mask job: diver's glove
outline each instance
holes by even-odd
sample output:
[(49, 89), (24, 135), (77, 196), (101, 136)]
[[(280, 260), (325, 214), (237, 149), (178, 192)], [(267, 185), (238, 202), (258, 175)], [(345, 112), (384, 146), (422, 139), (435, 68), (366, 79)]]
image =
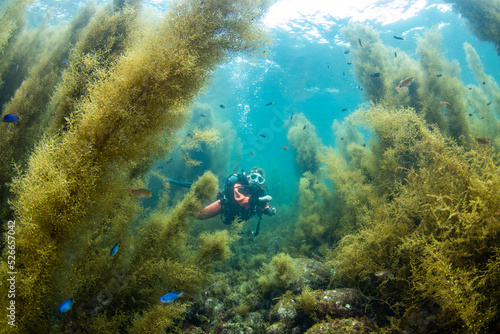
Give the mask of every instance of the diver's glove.
[(274, 207), (269, 207), (271, 208), (266, 208), (263, 213), (267, 215), (272, 216), (276, 214), (276, 208)]
[(269, 195), (266, 195), (262, 197), (259, 197), (259, 202), (262, 204), (270, 202), (272, 199), (273, 198)]

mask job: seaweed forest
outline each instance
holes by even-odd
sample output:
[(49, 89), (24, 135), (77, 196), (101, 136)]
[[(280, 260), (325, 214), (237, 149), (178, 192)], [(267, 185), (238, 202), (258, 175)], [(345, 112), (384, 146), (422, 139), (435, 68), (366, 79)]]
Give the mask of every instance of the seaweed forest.
[[(393, 46), (373, 24), (341, 23), (338, 52), (349, 58), (350, 72), (362, 101), (330, 123), (334, 141), (325, 139), (311, 111), (264, 100), (266, 128), (253, 134), (251, 125), (245, 125), (254, 142), (246, 140), (239, 125), (222, 115), (236, 114), (226, 92), (213, 88), (217, 71), (235, 59), (245, 59), (246, 67), (272, 62), (274, 45), (282, 43), (263, 22), (272, 4), (269, 0), (173, 0), (160, 12), (141, 0), (87, 1), (70, 20), (53, 24), (54, 9), (49, 9), (36, 25), (28, 20), (34, 0), (10, 0), (0, 4), (0, 228), (0, 283), (1, 333), (309, 333), (499, 333), (500, 324), (500, 153), (500, 87), (482, 63), (483, 56), (467, 41), (455, 45), (465, 56), (467, 68), (446, 56), (442, 31), (438, 26), (426, 27), (415, 33), (416, 48), (411, 51)], [(258, 164), (260, 155), (279, 140), (278, 147), (260, 175), (267, 182), (266, 197), (272, 213), (221, 222), (221, 214), (201, 221), (199, 214), (225, 192), (226, 177)], [(447, 2), (464, 21), (472, 34), (500, 52), (500, 0), (459, 0)], [(287, 87), (275, 81), (286, 101), (300, 98), (286, 95)], [(469, 71), (476, 83), (465, 83), (461, 72)], [(239, 105), (251, 117), (250, 106)], [(394, 39), (403, 42), (406, 38), (394, 34)], [(293, 84), (302, 85), (300, 75)]]

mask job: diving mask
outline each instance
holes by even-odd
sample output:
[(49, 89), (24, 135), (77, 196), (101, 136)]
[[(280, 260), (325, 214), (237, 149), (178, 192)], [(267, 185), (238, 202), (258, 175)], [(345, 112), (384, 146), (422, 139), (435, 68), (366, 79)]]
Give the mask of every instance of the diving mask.
[(265, 183), (265, 179), (260, 174), (256, 173), (252, 173), (248, 175), (249, 181), (250, 184), (255, 184), (262, 185)]

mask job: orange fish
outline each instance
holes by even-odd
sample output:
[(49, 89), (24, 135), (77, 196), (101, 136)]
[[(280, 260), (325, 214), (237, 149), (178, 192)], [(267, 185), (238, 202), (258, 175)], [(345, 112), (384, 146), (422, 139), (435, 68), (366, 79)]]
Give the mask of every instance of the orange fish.
[(395, 88), (399, 93), (399, 90), (403, 87), (407, 87), (411, 86), (414, 81), (415, 77), (411, 76), (413, 77), (408, 77), (400, 81), (400, 84)]
[(128, 194), (130, 194), (134, 195), (139, 198), (148, 198), (152, 196), (152, 194), (149, 190), (141, 188), (142, 189), (131, 190), (133, 189), (128, 189)]
[(476, 137), (476, 141), (480, 144), (486, 145), (490, 145), (490, 140), (486, 138), (478, 137)]
[(444, 106), (444, 107), (448, 107), (452, 105), (448, 102), (444, 101), (440, 101), (440, 104)]
[(290, 148), (287, 146), (283, 146), (284, 151), (285, 150), (288, 150)]
[(253, 155), (255, 155), (255, 153), (253, 151), (249, 152)]

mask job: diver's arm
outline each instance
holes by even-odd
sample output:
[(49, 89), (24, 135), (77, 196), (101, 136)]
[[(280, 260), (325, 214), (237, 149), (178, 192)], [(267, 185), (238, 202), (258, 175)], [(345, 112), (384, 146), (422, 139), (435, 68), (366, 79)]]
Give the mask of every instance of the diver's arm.
[(263, 204), (266, 203), (270, 202), (272, 199), (273, 198), (269, 195), (264, 195), (266, 196), (259, 197), (259, 202)]
[(220, 200), (217, 200), (203, 209), (199, 210), (196, 216), (198, 219), (202, 220), (211, 218), (215, 216), (221, 212), (222, 206)]

